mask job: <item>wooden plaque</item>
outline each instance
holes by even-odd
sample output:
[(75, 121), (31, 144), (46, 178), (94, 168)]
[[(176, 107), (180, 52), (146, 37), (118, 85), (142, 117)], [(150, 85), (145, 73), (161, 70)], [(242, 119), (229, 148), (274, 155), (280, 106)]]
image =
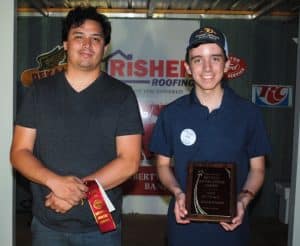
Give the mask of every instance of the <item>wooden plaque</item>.
[(187, 218), (194, 221), (215, 222), (231, 222), (232, 218), (236, 216), (236, 167), (234, 163), (210, 162), (190, 162), (188, 172), (186, 199), (186, 205), (188, 212)]

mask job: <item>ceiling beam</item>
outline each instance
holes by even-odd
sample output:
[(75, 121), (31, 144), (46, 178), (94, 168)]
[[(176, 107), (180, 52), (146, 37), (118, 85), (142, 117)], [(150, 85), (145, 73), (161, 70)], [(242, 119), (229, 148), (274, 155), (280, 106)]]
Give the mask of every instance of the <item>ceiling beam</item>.
[[(138, 9), (109, 8), (97, 8), (97, 10), (101, 12), (112, 16), (115, 15), (126, 15), (134, 14), (146, 16), (148, 18), (154, 15), (164, 16), (177, 15), (184, 15), (193, 19), (194, 19), (194, 16), (198, 16), (198, 18), (212, 17), (219, 18), (230, 18), (234, 19), (235, 17), (240, 18), (249, 19), (253, 19), (258, 12), (252, 11), (228, 10), (214, 10), (184, 9), (156, 9), (155, 7), (154, 0), (149, 0), (149, 4), (148, 8)], [(71, 8), (47, 8), (47, 12), (48, 16), (62, 16), (66, 14)], [(274, 17), (293, 17), (297, 16), (297, 12), (281, 11), (270, 11), (267, 16)], [(35, 13), (37, 12), (42, 13), (35, 8), (17, 8), (17, 13), (23, 15), (30, 15), (30, 13)], [(149, 13), (149, 9), (151, 10)]]
[(274, 0), (276, 1), (272, 1), (269, 5), (265, 5), (267, 6), (261, 8), (259, 11), (255, 12), (254, 17), (253, 15), (253, 19), (256, 19), (269, 12), (275, 7), (279, 5), (280, 4), (286, 0)]
[(34, 8), (40, 13), (41, 13), (43, 16), (48, 17), (48, 13), (43, 10), (43, 8), (46, 8), (46, 10), (48, 6), (46, 6), (44, 1), (42, 0), (30, 0), (30, 5), (34, 6), (32, 7)]
[(154, 10), (155, 10), (155, 5), (152, 0), (148, 0), (147, 7), (147, 16), (148, 18), (152, 18)]

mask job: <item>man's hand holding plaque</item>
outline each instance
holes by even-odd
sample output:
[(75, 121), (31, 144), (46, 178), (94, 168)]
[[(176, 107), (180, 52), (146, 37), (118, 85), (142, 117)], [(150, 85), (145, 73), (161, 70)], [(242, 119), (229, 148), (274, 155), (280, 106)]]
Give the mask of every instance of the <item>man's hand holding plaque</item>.
[(175, 201), (174, 212), (176, 220), (176, 222), (182, 224), (186, 224), (190, 223), (190, 220), (186, 218), (187, 213), (186, 206), (186, 196), (184, 192), (180, 191), (176, 193), (175, 194)]

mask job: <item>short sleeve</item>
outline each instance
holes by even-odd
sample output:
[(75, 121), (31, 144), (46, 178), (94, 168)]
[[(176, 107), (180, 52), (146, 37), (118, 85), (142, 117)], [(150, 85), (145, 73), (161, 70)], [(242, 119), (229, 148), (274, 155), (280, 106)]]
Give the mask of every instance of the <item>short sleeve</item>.
[(171, 125), (167, 123), (167, 114), (165, 110), (164, 111), (163, 109), (158, 118), (154, 128), (153, 131), (150, 142), (149, 147), (150, 151), (159, 154), (169, 157), (172, 157), (173, 153), (172, 143), (171, 134)]
[(249, 139), (247, 147), (248, 154), (249, 158), (251, 158), (268, 154), (272, 151), (271, 150), (270, 144), (265, 125), (263, 121), (263, 118), (260, 111), (258, 110), (257, 110), (254, 115), (253, 120), (251, 123), (250, 129), (251, 129), (248, 137)]
[(36, 110), (37, 112), (36, 105), (36, 98), (35, 87), (36, 86), (32, 85), (27, 90), (23, 98), (19, 108), (17, 112), (15, 123), (15, 125), (18, 125), (30, 128), (36, 128)]
[(116, 135), (119, 136), (126, 135), (139, 134), (143, 134), (143, 126), (141, 118), (137, 101), (136, 97), (132, 89), (130, 89), (125, 99), (122, 103), (119, 113), (117, 131)]

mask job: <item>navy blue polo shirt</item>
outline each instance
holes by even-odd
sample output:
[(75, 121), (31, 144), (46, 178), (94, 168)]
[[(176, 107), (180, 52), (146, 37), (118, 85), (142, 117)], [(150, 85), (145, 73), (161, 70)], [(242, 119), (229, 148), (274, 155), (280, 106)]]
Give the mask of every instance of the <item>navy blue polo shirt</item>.
[[(185, 192), (186, 188), (187, 169), (189, 161), (226, 162), (232, 162), (236, 164), (237, 170), (237, 192), (239, 192), (246, 180), (249, 169), (249, 159), (267, 154), (270, 150), (270, 146), (261, 113), (257, 106), (239, 96), (230, 88), (225, 85), (221, 106), (217, 109), (209, 113), (208, 108), (201, 104), (195, 94), (193, 89), (189, 95), (183, 96), (165, 107), (159, 116), (154, 129), (150, 144), (150, 150), (157, 154), (173, 158), (175, 176), (181, 187)], [(245, 245), (246, 238), (249, 233), (248, 228), (243, 225), (233, 232), (227, 233), (219, 224), (201, 223), (192, 223), (188, 225), (182, 225), (176, 224), (173, 211), (173, 200), (169, 208), (169, 224), (168, 228), (171, 245), (183, 245), (190, 242), (194, 245), (199, 245), (196, 240), (203, 245), (220, 245), (224, 243), (227, 245)]]
[(243, 185), (248, 173), (249, 163), (249, 159), (255, 157), (267, 154), (270, 150), (270, 146), (261, 114), (256, 105), (240, 97), (230, 88), (225, 85), (221, 106), (217, 109), (209, 113), (208, 108), (200, 104), (195, 94), (194, 90), (188, 95), (181, 97), (165, 107), (159, 116), (154, 129), (150, 144), (150, 149), (155, 153), (174, 158), (174, 165), (176, 177), (184, 190), (186, 183), (187, 165), (189, 161), (228, 162), (232, 162), (236, 163), (238, 180), (237, 184), (239, 189)]

